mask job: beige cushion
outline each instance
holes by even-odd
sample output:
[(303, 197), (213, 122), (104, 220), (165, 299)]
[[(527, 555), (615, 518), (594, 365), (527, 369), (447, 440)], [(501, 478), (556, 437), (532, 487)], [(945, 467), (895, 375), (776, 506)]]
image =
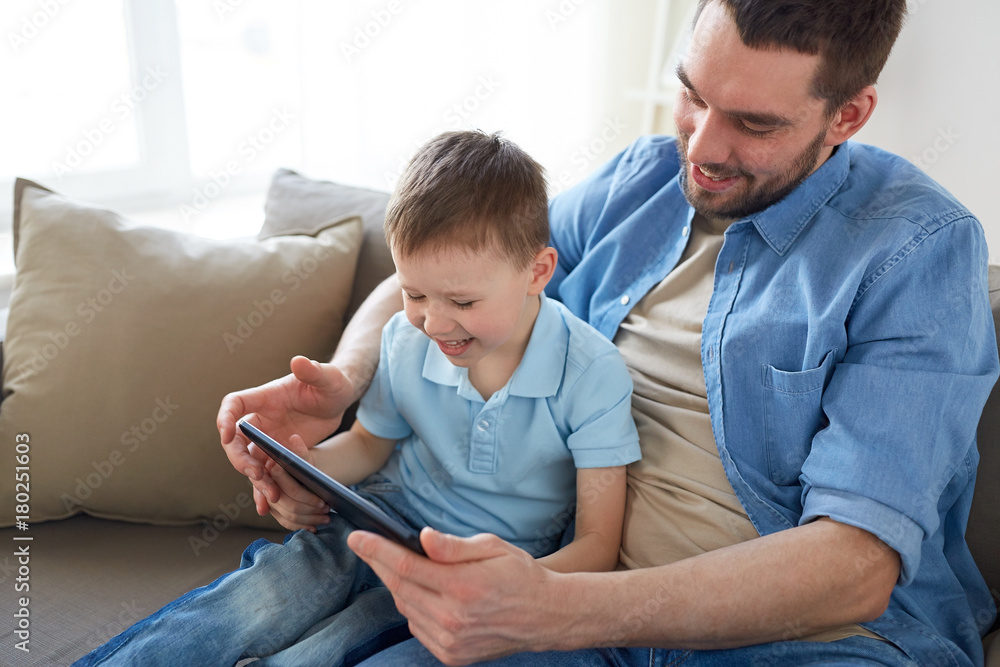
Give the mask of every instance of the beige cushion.
[(360, 304), (379, 283), (394, 272), (395, 268), (384, 238), (383, 225), (386, 207), (390, 197), (389, 193), (325, 181), (314, 180), (287, 169), (280, 169), (274, 174), (265, 205), (265, 220), (259, 235), (261, 239), (292, 233), (310, 233), (335, 221), (353, 217), (361, 220), (364, 228), (362, 245), (350, 303), (347, 314), (351, 316)]
[[(100, 517), (163, 523), (186, 523), (207, 519), (222, 527), (234, 524), (276, 525), (272, 519), (260, 520), (251, 506), (248, 481), (231, 467), (220, 446), (214, 418), (225, 393), (260, 384), (288, 373), (288, 360), (297, 353), (319, 359), (329, 358), (341, 332), (361, 240), (361, 225), (355, 220), (331, 224), (308, 235), (221, 242), (160, 229), (132, 225), (113, 212), (80, 204), (21, 179), (15, 189), (15, 255), (17, 270), (4, 349), (0, 438), (10, 461), (17, 436), (25, 433), (30, 457), (30, 517), (32, 522), (66, 517), (82, 511)], [(12, 525), (17, 511), (13, 474), (0, 478), (0, 525)]]

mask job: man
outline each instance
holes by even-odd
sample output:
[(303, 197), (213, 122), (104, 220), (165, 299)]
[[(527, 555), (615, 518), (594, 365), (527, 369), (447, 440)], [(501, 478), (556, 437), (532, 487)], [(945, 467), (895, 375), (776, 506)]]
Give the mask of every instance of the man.
[[(523, 552), (489, 535), (464, 540), (425, 530), (426, 560), (371, 534), (354, 533), (348, 543), (384, 580), (415, 638), (371, 658), (371, 664), (467, 663), (517, 653), (497, 664), (966, 664), (982, 664), (979, 621), (996, 611), (962, 538), (976, 472), (975, 424), (999, 369), (986, 288), (986, 249), (980, 225), (960, 204), (903, 159), (849, 141), (877, 106), (874, 85), (902, 23), (905, 0), (701, 0), (689, 52), (677, 70), (683, 85), (674, 110), (678, 139), (643, 138), (579, 186), (552, 202), (550, 215), (560, 266), (548, 292), (618, 343), (636, 382), (633, 403), (644, 459), (631, 467), (621, 572), (563, 575), (546, 572)], [(232, 462), (254, 478), (262, 511), (280, 493), (233, 438), (232, 421), (249, 411), (285, 430), (307, 427), (316, 440), (337, 420), (320, 422), (307, 416), (338, 412), (364, 385), (372, 355), (361, 342), (377, 325), (380, 310), (398, 308), (387, 284), (350, 329), (330, 368), (299, 364), (294, 376), (225, 399), (219, 429)]]

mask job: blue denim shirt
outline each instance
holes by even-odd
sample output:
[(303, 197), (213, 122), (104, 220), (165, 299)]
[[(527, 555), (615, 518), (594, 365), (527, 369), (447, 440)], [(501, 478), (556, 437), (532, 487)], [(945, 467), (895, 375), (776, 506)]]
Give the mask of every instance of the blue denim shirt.
[[(946, 191), (905, 160), (870, 146), (847, 142), (788, 197), (765, 210), (729, 226), (716, 266), (714, 291), (703, 326), (701, 350), (713, 430), (726, 475), (757, 530), (763, 536), (826, 516), (870, 531), (899, 553), (903, 568), (886, 614), (865, 626), (898, 645), (922, 664), (982, 664), (981, 634), (995, 618), (995, 606), (963, 539), (979, 459), (975, 439), (978, 418), (998, 374), (997, 348), (987, 289), (987, 249), (980, 223)], [(552, 240), (560, 260), (548, 292), (611, 339), (629, 310), (674, 268), (687, 243), (693, 213), (678, 183), (679, 161), (673, 139), (646, 136), (550, 205)]]

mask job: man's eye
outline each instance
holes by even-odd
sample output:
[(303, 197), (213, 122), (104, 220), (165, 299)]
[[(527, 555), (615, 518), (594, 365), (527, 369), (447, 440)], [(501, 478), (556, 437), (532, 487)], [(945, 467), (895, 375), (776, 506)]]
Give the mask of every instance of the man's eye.
[(685, 97), (688, 101), (696, 106), (701, 107), (705, 106), (705, 102), (695, 95), (688, 89), (683, 89), (683, 93)]
[(739, 128), (744, 132), (752, 136), (764, 136), (770, 134), (773, 130), (773, 128), (743, 121), (739, 123)]

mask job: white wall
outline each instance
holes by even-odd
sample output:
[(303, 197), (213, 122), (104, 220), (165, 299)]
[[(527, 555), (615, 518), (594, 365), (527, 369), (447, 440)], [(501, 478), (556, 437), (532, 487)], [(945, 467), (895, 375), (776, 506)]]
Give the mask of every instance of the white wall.
[[(415, 149), (440, 131), (463, 128), (503, 131), (547, 168), (552, 193), (576, 182), (628, 144), (639, 124), (630, 114), (640, 106), (623, 98), (624, 82), (609, 80), (609, 0), (507, 0), (502, 3), (469, 3), (465, 0), (367, 0), (349, 3), (302, 0), (303, 169), (311, 176), (389, 190)], [(639, 75), (644, 71), (647, 55), (640, 51)]]
[(996, 163), (1000, 150), (1000, 40), (996, 32), (1000, 22), (1000, 4), (993, 0), (911, 0), (909, 17), (879, 84), (880, 101), (873, 118), (857, 137), (861, 141), (881, 146), (913, 161), (960, 199), (982, 221), (990, 247), (991, 262), (1000, 262), (1000, 214), (996, 201), (1000, 183), (1000, 169)]
[[(874, 144), (910, 159), (953, 193), (982, 221), (990, 247), (991, 262), (1000, 264), (1000, 214), (994, 201), (1000, 185), (1000, 171), (995, 162), (1000, 152), (1000, 40), (996, 33), (1000, 22), (1000, 4), (995, 0), (908, 0), (909, 16), (878, 84), (880, 102), (870, 122), (856, 137), (857, 141)], [(673, 0), (672, 25), (666, 29), (673, 34), (681, 14), (694, 0)], [(673, 133), (669, 107), (661, 109), (657, 131)], [(653, 8), (646, 7), (649, 18)]]

